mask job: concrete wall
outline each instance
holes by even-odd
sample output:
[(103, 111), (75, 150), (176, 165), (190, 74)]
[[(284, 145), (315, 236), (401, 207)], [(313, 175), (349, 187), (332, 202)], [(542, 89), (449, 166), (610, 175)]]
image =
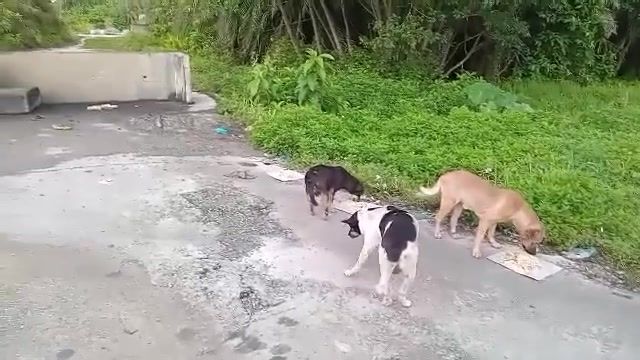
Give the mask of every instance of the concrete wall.
[(189, 60), (187, 55), (179, 53), (126, 53), (93, 51), (77, 52), (43, 50), (24, 52), (0, 52), (0, 87), (28, 87), (37, 86), (41, 90), (43, 103), (96, 103), (114, 101), (158, 100), (174, 100), (191, 102), (191, 82)]

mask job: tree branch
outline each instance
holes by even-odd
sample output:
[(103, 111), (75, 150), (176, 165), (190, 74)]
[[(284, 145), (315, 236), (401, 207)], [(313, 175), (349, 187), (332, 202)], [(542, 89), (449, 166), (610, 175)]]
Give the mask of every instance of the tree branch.
[[(477, 42), (480, 37), (485, 33), (481, 32), (460, 42), (457, 43), (452, 51), (449, 52), (449, 57), (447, 58), (444, 66), (450, 62), (455, 56), (461, 46), (465, 45), (465, 53), (467, 53), (466, 44), (471, 41), (475, 40)], [(450, 36), (455, 37), (455, 33)]]
[[(448, 70), (446, 72), (443, 77), (448, 77), (452, 72), (463, 66), (470, 57), (481, 48), (483, 44), (480, 44), (480, 42), (481, 36), (476, 36), (476, 39), (471, 49), (466, 53), (465, 57)], [(480, 35), (483, 33), (479, 34)]]

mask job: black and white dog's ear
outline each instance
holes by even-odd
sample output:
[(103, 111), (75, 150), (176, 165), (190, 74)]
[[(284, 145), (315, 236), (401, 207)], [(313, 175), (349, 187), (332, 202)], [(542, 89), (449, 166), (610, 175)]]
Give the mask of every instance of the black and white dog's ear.
[(358, 223), (358, 212), (356, 211), (347, 219), (342, 220), (341, 222), (350, 225), (354, 225)]

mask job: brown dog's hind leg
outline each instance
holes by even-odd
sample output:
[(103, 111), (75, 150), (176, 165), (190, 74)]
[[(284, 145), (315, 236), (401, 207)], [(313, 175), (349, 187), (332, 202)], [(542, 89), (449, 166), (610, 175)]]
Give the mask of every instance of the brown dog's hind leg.
[(495, 224), (489, 228), (487, 235), (488, 240), (491, 246), (497, 249), (503, 248), (502, 247), (502, 245), (498, 243), (495, 239), (495, 233), (497, 225), (498, 224)]
[(440, 207), (435, 217), (436, 221), (435, 225), (434, 236), (438, 239), (442, 237), (441, 230), (441, 224), (445, 217), (453, 210), (456, 205), (455, 202), (443, 196), (441, 199)]
[(451, 213), (450, 222), (450, 232), (452, 235), (456, 233), (457, 229), (457, 226), (459, 218), (463, 210), (463, 205), (462, 203), (458, 203), (453, 209)]
[(476, 258), (481, 258), (481, 251), (480, 249), (481, 243), (492, 224), (485, 220), (480, 220), (478, 226), (474, 240), (473, 248), (472, 252), (472, 256)]

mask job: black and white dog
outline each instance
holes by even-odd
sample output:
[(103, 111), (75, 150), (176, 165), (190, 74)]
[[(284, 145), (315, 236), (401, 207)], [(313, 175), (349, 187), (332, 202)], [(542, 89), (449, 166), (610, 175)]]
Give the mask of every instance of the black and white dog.
[(345, 190), (359, 198), (364, 192), (364, 188), (361, 182), (341, 166), (330, 166), (320, 164), (312, 167), (305, 173), (305, 189), (310, 205), (310, 211), (312, 215), (316, 215), (314, 210), (317, 205), (316, 196), (322, 195), (321, 199), (324, 209), (324, 218), (326, 219), (332, 206), (335, 193), (340, 190)]
[(380, 207), (364, 207), (352, 214), (350, 218), (342, 221), (350, 226), (349, 237), (355, 238), (362, 234), (364, 238), (363, 246), (357, 261), (354, 266), (344, 272), (345, 276), (351, 276), (359, 272), (371, 252), (378, 247), (378, 252), (380, 271), (380, 278), (375, 291), (383, 297), (383, 304), (388, 305), (393, 302), (389, 294), (389, 283), (392, 273), (402, 272), (405, 276), (398, 293), (398, 300), (405, 307), (411, 306), (412, 302), (407, 299), (407, 292), (416, 275), (416, 269), (419, 251), (417, 243), (418, 233), (418, 223), (414, 216), (405, 211), (392, 206)]

